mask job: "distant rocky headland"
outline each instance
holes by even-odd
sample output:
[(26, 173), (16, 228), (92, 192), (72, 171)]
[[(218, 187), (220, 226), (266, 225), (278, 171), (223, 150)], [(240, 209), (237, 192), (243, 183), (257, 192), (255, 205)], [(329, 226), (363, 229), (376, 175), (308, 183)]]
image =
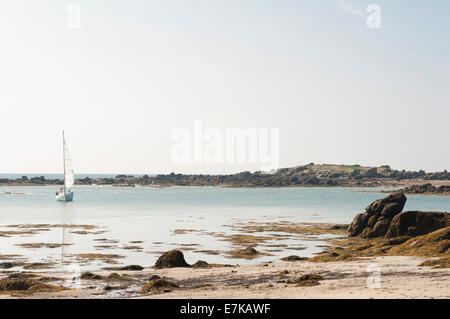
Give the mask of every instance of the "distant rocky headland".
[[(208, 186), (231, 187), (333, 187), (409, 187), (415, 184), (419, 184), (442, 182), (442, 184), (450, 185), (450, 173), (446, 171), (429, 173), (422, 170), (417, 171), (395, 170), (386, 165), (378, 167), (366, 167), (358, 165), (340, 165), (324, 164), (318, 165), (311, 163), (307, 165), (280, 169), (272, 173), (256, 172), (251, 173), (247, 171), (228, 175), (187, 175), (175, 173), (151, 176), (147, 175), (137, 177), (129, 175), (118, 175), (114, 178), (93, 178), (87, 177), (75, 180), (75, 185), (94, 185), (168, 187), (177, 186)], [(21, 178), (15, 179), (0, 178), (0, 185), (20, 186), (39, 185), (62, 185), (63, 181), (59, 179), (47, 179), (43, 176), (30, 178), (23, 176)], [(426, 187), (426, 193), (439, 192), (440, 188), (432, 185)]]
[[(443, 195), (450, 196), (450, 185), (445, 185), (435, 186), (431, 184), (433, 183), (425, 183), (427, 184), (414, 185), (408, 186), (401, 189), (402, 192), (406, 194), (413, 194), (431, 195), (429, 194), (438, 195)], [(391, 192), (395, 192), (393, 191), (388, 191)]]

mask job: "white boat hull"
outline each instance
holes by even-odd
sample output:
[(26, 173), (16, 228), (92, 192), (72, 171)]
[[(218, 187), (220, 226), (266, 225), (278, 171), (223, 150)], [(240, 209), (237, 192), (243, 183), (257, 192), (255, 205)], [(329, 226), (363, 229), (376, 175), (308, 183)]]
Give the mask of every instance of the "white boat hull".
[(66, 193), (58, 193), (56, 196), (56, 200), (59, 201), (68, 202), (73, 200), (73, 192), (70, 192)]

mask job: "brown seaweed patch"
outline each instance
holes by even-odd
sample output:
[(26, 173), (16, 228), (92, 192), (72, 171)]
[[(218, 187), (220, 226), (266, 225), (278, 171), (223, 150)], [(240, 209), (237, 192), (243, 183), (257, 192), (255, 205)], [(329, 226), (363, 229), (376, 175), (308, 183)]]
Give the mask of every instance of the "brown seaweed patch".
[(104, 230), (92, 231), (80, 230), (76, 230), (74, 231), (69, 232), (73, 234), (86, 235), (90, 234), (97, 235), (102, 234), (108, 231)]
[(89, 260), (104, 260), (105, 262), (114, 259), (124, 258), (124, 256), (123, 255), (113, 254), (90, 253), (83, 253), (81, 254), (77, 254), (71, 255), (71, 257), (75, 257), (80, 259)]
[(315, 273), (311, 274), (306, 274), (301, 276), (301, 277), (293, 279), (289, 279), (286, 283), (291, 284), (295, 284), (296, 287), (308, 287), (320, 285), (319, 279), (320, 280), (324, 280), (323, 276), (322, 276), (318, 274)]
[(250, 259), (254, 259), (259, 257), (263, 255), (270, 256), (271, 254), (263, 252), (258, 251), (252, 247), (248, 247), (244, 249), (242, 249), (234, 250), (227, 253), (227, 258), (237, 258)]
[(23, 263), (19, 262), (13, 262), (7, 261), (9, 262), (1, 262), (0, 265), (0, 269), (9, 269), (11, 268), (23, 266)]
[(268, 247), (279, 248), (284, 248), (289, 246), (286, 244), (267, 244), (265, 245), (264, 246), (264, 247)]
[(100, 275), (89, 272), (85, 272), (81, 274), (80, 279), (87, 280), (102, 280), (104, 277)]
[(38, 280), (42, 282), (53, 282), (66, 280), (62, 278), (47, 276), (43, 276), (45, 277), (41, 277), (36, 280)]
[(100, 227), (96, 225), (86, 225), (66, 224), (17, 224), (15, 225), (8, 225), (4, 227), (19, 228), (31, 229), (54, 228), (80, 228), (86, 230), (94, 229)]
[(422, 267), (424, 266), (428, 266), (434, 269), (450, 268), (450, 257), (442, 257), (442, 258), (427, 260), (418, 265), (418, 266)]
[(14, 244), (23, 248), (59, 248), (63, 246), (73, 245), (70, 243), (19, 243), (21, 244)]
[(329, 253), (324, 252), (326, 253), (322, 253), (317, 256), (308, 259), (308, 261), (315, 262), (326, 262), (345, 261), (352, 261), (357, 259), (357, 258), (348, 254), (341, 254), (333, 252)]
[(38, 231), (32, 230), (18, 230), (16, 231), (0, 231), (0, 237), (10, 237), (18, 235), (33, 235), (38, 233)]
[(199, 260), (191, 266), (195, 269), (206, 268), (210, 268), (209, 262), (208, 264), (207, 262), (202, 260)]
[(195, 250), (192, 252), (197, 253), (201, 253), (211, 255), (219, 255), (221, 252), (217, 250)]
[(172, 282), (168, 281), (164, 278), (160, 278), (152, 280), (151, 281), (143, 286), (138, 292), (139, 294), (156, 293), (160, 293), (169, 292), (174, 289), (178, 289), (179, 287), (178, 285)]
[(15, 254), (9, 254), (1, 255), (0, 253), (0, 260), (6, 260), (15, 259), (19, 259), (24, 256), (21, 255)]
[(289, 247), (290, 250), (304, 250), (307, 248), (303, 246), (298, 246), (300, 247)]
[(119, 240), (114, 239), (102, 238), (95, 238), (97, 239), (93, 239), (93, 241), (101, 242), (105, 244), (115, 244), (119, 243)]
[(106, 270), (124, 271), (140, 271), (144, 269), (145, 268), (139, 265), (125, 265), (127, 266), (115, 267), (108, 267), (102, 268)]
[(102, 289), (105, 291), (118, 290), (122, 290), (127, 289), (130, 287), (127, 285), (113, 286), (107, 285)]
[(175, 229), (175, 230), (171, 232), (175, 235), (180, 234), (186, 234), (194, 232), (197, 232), (197, 230), (191, 229)]
[(379, 238), (375, 238), (369, 239), (353, 237), (344, 239), (334, 240), (333, 245), (328, 250), (314, 257), (309, 259), (309, 261), (316, 262), (341, 261), (347, 261), (354, 260), (360, 257), (392, 256), (443, 257), (448, 256), (450, 245), (450, 227), (446, 227), (435, 231), (431, 233), (411, 238), (407, 237), (399, 237), (391, 239)]
[(196, 249), (197, 248), (189, 247), (178, 247), (174, 248), (175, 250), (188, 251), (195, 251)]
[(133, 281), (134, 279), (124, 274), (122, 275), (120, 275), (116, 273), (112, 273), (103, 279), (108, 282), (118, 282), (129, 281)]
[(407, 255), (411, 254), (415, 256), (436, 257), (442, 255), (449, 255), (450, 249), (450, 226), (445, 228), (439, 229), (431, 233), (425, 235), (414, 237), (410, 239), (399, 245), (396, 245), (389, 250), (389, 254), (398, 254)]
[(125, 245), (121, 247), (121, 249), (130, 250), (143, 250), (143, 247), (136, 245)]
[(320, 285), (320, 282), (317, 280), (305, 280), (307, 281), (302, 281), (296, 284), (295, 286), (298, 287), (310, 287)]
[(93, 247), (97, 250), (110, 249), (114, 249), (118, 248), (118, 246), (114, 244), (110, 245), (97, 245)]
[(26, 278), (35, 278), (39, 276), (34, 273), (30, 272), (18, 272), (10, 274), (7, 278), (25, 279)]
[(47, 269), (52, 268), (56, 264), (54, 263), (45, 263), (38, 262), (34, 263), (28, 263), (23, 266), (24, 269), (31, 270)]
[(153, 251), (148, 251), (145, 253), (154, 254), (158, 254), (159, 255), (165, 253), (165, 251), (159, 251), (155, 250)]
[(213, 290), (218, 289), (215, 286), (209, 283), (196, 283), (198, 284), (194, 284), (191, 286), (187, 288), (191, 290), (194, 290), (192, 289), (205, 290)]
[(245, 234), (236, 234), (232, 235), (224, 236), (223, 240), (232, 242), (233, 244), (238, 245), (258, 244), (270, 239), (272, 239), (271, 237), (265, 236), (243, 235)]
[(288, 262), (301, 261), (309, 259), (305, 257), (301, 257), (296, 255), (292, 255), (288, 256), (280, 259), (283, 261), (290, 261)]
[[(314, 235), (327, 234), (346, 234), (347, 225), (341, 225), (322, 223), (294, 223), (290, 221), (282, 221), (278, 222), (263, 223), (253, 222), (245, 224), (241, 224), (237, 226), (231, 226), (231, 228), (248, 233), (255, 232), (272, 232), (294, 234)], [(272, 234), (273, 236), (276, 234)]]

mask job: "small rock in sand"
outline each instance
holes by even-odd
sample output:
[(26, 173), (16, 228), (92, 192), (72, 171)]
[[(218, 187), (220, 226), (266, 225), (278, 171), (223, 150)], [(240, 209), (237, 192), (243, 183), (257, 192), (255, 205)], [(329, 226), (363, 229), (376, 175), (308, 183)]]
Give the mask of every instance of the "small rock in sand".
[(172, 250), (170, 251), (165, 253), (161, 256), (158, 259), (155, 264), (155, 268), (160, 269), (164, 268), (183, 267), (191, 267), (190, 265), (185, 262), (184, 256), (182, 252), (178, 250)]
[(193, 266), (193, 268), (209, 268), (210, 266), (207, 262), (202, 260), (198, 260)]

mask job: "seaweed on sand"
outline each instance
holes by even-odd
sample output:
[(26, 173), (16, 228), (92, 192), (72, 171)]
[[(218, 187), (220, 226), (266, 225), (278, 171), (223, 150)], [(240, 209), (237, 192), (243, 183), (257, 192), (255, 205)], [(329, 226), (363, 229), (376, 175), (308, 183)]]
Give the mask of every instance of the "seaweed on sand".
[(144, 269), (145, 268), (139, 265), (125, 265), (127, 266), (113, 267), (106, 267), (103, 269), (107, 270), (124, 271), (140, 271)]
[(296, 287), (308, 287), (320, 285), (319, 281), (325, 279), (321, 275), (313, 273), (314, 274), (305, 274), (298, 278), (286, 280), (288, 284), (295, 284)]
[(128, 281), (132, 281), (135, 280), (131, 278), (124, 274), (122, 275), (120, 275), (116, 273), (111, 273), (110, 275), (104, 278), (105, 281), (110, 282), (119, 282)]
[(290, 261), (288, 262), (301, 261), (306, 260), (309, 258), (303, 257), (302, 257), (294, 255), (289, 255), (291, 256), (288, 256), (280, 259), (283, 261)]
[(164, 278), (159, 278), (151, 280), (148, 284), (147, 282), (143, 287), (137, 292), (141, 294), (151, 293), (155, 293), (168, 292), (174, 289), (178, 289), (179, 287), (178, 285), (172, 282), (168, 281)]
[(80, 279), (89, 280), (99, 280), (104, 279), (104, 277), (100, 275), (89, 272), (85, 272), (81, 274)]
[(24, 269), (33, 270), (46, 269), (51, 268), (56, 264), (51, 262), (47, 263), (40, 262), (36, 262), (34, 263), (28, 263), (23, 266)]
[(294, 234), (311, 235), (330, 234), (334, 234), (338, 235), (346, 233), (347, 225), (338, 225), (322, 223), (293, 223), (290, 221), (282, 221), (278, 222), (269, 222), (265, 223), (255, 222), (244, 224), (240, 224), (237, 226), (231, 226), (231, 228), (244, 232), (248, 233), (261, 232), (270, 232)]
[(380, 238), (366, 239), (353, 237), (334, 241), (334, 246), (329, 248), (329, 250), (309, 259), (309, 261), (316, 262), (343, 261), (355, 260), (360, 257), (395, 256), (441, 257), (449, 256), (450, 250), (450, 227), (446, 227), (425, 235), (413, 237), (398, 237), (390, 239)]
[(418, 265), (421, 267), (426, 266), (432, 267), (430, 268), (434, 269), (445, 268), (450, 268), (450, 257), (441, 257), (443, 258), (433, 259), (427, 260)]
[(70, 243), (20, 243), (14, 245), (19, 246), (23, 248), (58, 248), (64, 246), (73, 245)]
[(47, 292), (56, 292), (63, 291), (69, 288), (58, 286), (50, 285), (34, 279), (28, 278), (4, 278), (0, 280), (0, 292), (6, 293), (10, 293), (19, 292), (24, 293)]
[(90, 253), (89, 253), (84, 253), (80, 254), (71, 255), (79, 259), (83, 259), (88, 261), (91, 260), (102, 260), (106, 262), (111, 260), (114, 259), (124, 258), (124, 256), (123, 255), (111, 254)]

